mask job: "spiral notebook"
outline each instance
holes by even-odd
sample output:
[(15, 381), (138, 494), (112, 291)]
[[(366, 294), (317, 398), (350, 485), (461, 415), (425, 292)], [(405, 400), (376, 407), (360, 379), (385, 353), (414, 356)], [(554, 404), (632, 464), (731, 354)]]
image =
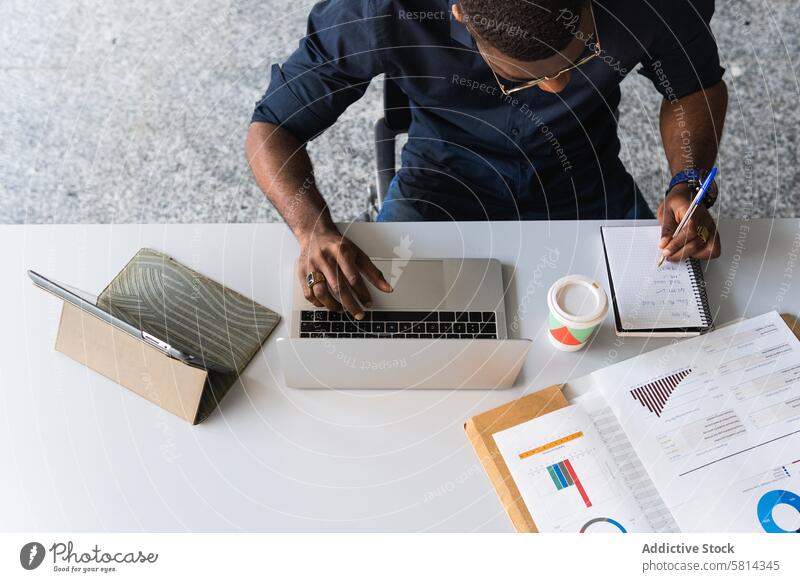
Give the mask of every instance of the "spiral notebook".
[(615, 317), (617, 336), (659, 336), (682, 337), (698, 335), (713, 328), (713, 323), (700, 262), (695, 259), (686, 259), (678, 263), (666, 262), (661, 267), (657, 267), (661, 226), (601, 227), (601, 232)]

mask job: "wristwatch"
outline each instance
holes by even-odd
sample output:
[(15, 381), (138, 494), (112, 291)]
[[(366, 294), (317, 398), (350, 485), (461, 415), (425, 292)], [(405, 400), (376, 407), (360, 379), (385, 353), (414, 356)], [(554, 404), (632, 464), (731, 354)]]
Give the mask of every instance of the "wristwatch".
[[(709, 171), (692, 168), (688, 168), (677, 173), (672, 178), (665, 193), (665, 197), (677, 184), (687, 183), (694, 195), (696, 194), (709, 173)], [(715, 203), (718, 193), (718, 187), (715, 180), (713, 181), (703, 199), (705, 205), (708, 209)]]

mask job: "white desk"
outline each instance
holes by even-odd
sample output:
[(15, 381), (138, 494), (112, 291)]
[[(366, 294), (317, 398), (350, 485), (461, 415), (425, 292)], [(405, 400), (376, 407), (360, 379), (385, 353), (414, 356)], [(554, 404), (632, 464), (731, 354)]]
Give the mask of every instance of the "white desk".
[[(507, 266), (509, 318), (519, 317), (521, 335), (535, 340), (517, 389), (496, 392), (444, 391), (371, 392), (295, 391), (282, 387), (273, 338), (287, 333), (285, 320), (216, 412), (203, 425), (193, 427), (52, 350), (61, 304), (32, 286), (24, 272), (30, 267), (73, 285), (97, 293), (141, 246), (152, 246), (284, 314), (288, 312), (296, 244), (283, 225), (137, 225), (7, 226), (0, 228), (2, 334), (0, 338), (0, 530), (110, 531), (511, 531), (510, 525), (462, 430), (466, 418), (540, 387), (583, 375), (594, 369), (664, 344), (664, 340), (616, 339), (610, 314), (590, 350), (574, 354), (555, 352), (545, 337), (546, 291), (551, 282), (566, 273), (583, 273), (607, 284), (597, 222), (359, 225), (351, 226), (348, 235), (372, 255), (390, 257), (403, 236), (410, 236), (413, 257), (493, 256)], [(708, 268), (709, 296), (718, 323), (771, 310), (800, 313), (800, 238), (800, 219), (722, 223), (723, 255)]]

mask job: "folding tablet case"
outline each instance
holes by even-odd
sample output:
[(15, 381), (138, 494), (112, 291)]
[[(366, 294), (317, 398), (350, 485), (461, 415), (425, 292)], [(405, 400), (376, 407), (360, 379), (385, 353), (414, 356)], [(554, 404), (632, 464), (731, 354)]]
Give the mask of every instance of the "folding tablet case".
[(194, 424), (204, 421), (232, 386), (279, 321), (279, 315), (242, 295), (192, 270), (171, 258), (151, 249), (141, 249), (98, 297), (97, 306), (126, 322), (170, 344), (181, 351), (198, 357), (201, 363), (211, 363), (230, 369), (231, 373), (216, 372), (194, 367), (169, 357), (159, 350), (68, 303), (64, 303), (56, 345), (56, 349), (169, 411)]

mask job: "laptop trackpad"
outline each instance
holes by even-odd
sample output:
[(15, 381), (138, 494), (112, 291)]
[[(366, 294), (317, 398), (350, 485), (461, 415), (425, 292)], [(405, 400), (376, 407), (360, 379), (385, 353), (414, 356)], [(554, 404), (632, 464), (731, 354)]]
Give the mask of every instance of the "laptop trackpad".
[(412, 310), (416, 309), (425, 310), (444, 309), (445, 289), (444, 264), (441, 260), (420, 260), (408, 261), (400, 259), (394, 260), (372, 260), (394, 288), (394, 292), (388, 294), (378, 290), (368, 283), (373, 302), (373, 309), (397, 310), (401, 309)]

